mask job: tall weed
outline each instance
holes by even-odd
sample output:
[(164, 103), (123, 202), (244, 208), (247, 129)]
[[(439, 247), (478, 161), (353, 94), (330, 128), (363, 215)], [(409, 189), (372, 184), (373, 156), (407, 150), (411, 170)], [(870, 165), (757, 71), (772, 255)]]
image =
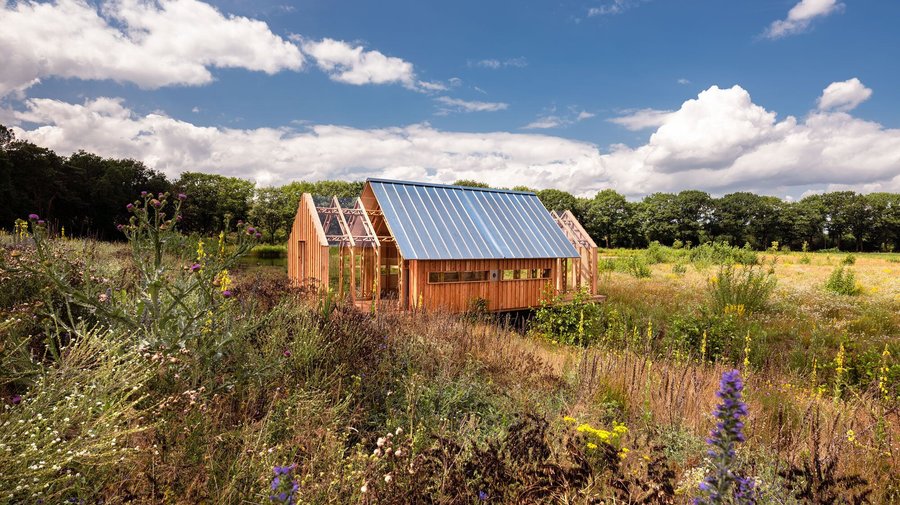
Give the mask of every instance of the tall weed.
[(727, 265), (720, 268), (716, 276), (712, 277), (707, 284), (708, 296), (711, 308), (716, 312), (721, 313), (728, 309), (735, 311), (757, 312), (765, 309), (776, 286), (777, 280), (773, 274), (757, 267), (745, 266), (738, 268), (732, 265)]

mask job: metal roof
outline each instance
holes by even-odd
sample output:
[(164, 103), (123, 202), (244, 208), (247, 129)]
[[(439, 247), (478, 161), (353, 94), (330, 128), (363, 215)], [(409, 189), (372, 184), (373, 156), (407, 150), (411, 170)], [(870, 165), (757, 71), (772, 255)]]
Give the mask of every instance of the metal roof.
[(418, 260), (533, 258), (555, 258), (578, 257), (578, 253), (535, 194), (527, 192), (443, 185), (369, 178), (367, 182), (372, 189), (389, 228), (404, 258)]

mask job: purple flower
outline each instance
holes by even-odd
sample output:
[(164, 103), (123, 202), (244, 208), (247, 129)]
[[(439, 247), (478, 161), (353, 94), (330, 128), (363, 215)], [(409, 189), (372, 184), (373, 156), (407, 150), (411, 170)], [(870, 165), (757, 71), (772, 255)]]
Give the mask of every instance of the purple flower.
[(202, 267), (199, 263), (193, 263), (195, 264), (191, 265), (190, 270), (192, 273), (195, 272), (199, 271)]
[(29, 220), (36, 221), (40, 219), (38, 215), (33, 213), (31, 214), (29, 214), (28, 218)]
[(262, 234), (258, 232), (254, 235), (256, 239), (260, 239), (262, 238)]
[(157, 209), (161, 207), (163, 205), (162, 204), (159, 200), (155, 199), (153, 199), (150, 201), (150, 205)]
[(165, 196), (166, 195), (162, 192), (158, 193), (158, 199), (163, 199)]
[(39, 225), (44, 225), (45, 223), (45, 221), (43, 220), (38, 220), (37, 223)]
[(728, 502), (743, 505), (751, 505), (756, 503), (756, 494), (752, 480), (741, 475), (737, 470), (736, 445), (746, 439), (743, 431), (744, 423), (740, 420), (748, 415), (747, 405), (742, 401), (743, 384), (738, 370), (732, 370), (723, 373), (717, 395), (721, 401), (713, 414), (718, 420), (707, 441), (709, 448), (708, 455), (712, 462), (711, 472), (699, 486), (702, 496), (695, 499), (694, 504), (709, 505)]
[(181, 215), (177, 215), (176, 218), (176, 222), (180, 222), (182, 221), (182, 217)]
[(250, 226), (247, 230), (247, 233), (250, 235), (252, 235), (256, 233), (256, 229), (254, 227)]
[(126, 206), (126, 208), (128, 211), (132, 211), (134, 209), (134, 205), (132, 203), (128, 203)]
[(117, 228), (118, 231), (123, 232), (125, 228), (126, 227), (122, 224), (118, 224), (116, 228)]
[(148, 194), (148, 192), (146, 191), (141, 191), (140, 195), (143, 197), (146, 197)]
[(177, 199), (181, 201), (182, 201), (186, 200), (187, 196), (187, 195), (183, 193), (179, 193), (177, 196)]
[(273, 470), (275, 475), (272, 480), (270, 486), (271, 491), (270, 500), (274, 502), (290, 505), (296, 504), (295, 495), (299, 488), (299, 484), (295, 480), (291, 479), (291, 474), (296, 468), (296, 464), (285, 466), (275, 466)]
[(222, 296), (227, 299), (228, 297), (229, 299), (232, 295), (232, 291), (228, 290), (224, 290), (222, 293)]
[(19, 395), (15, 395), (11, 397), (11, 402), (13, 405), (17, 405), (21, 403), (22, 399), (23, 398)]
[(478, 499), (481, 501), (486, 501), (488, 497), (488, 493), (483, 490), (479, 490), (478, 495)]
[(291, 351), (286, 349), (286, 350), (283, 351), (283, 356), (286, 357), (290, 357), (292, 355)]

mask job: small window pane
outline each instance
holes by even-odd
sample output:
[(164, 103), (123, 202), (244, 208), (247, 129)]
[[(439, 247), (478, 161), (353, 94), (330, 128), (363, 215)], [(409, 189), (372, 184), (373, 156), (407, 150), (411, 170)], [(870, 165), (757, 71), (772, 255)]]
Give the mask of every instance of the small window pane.
[(545, 279), (549, 279), (551, 276), (551, 269), (543, 269), (542, 272), (542, 278)]
[(520, 270), (519, 279), (528, 279), (529, 270), (523, 269), (524, 270)]
[(511, 270), (503, 270), (502, 280), (513, 280), (514, 278), (515, 271)]
[(458, 272), (444, 272), (443, 275), (443, 282), (459, 282), (460, 278), (460, 273)]
[(441, 272), (431, 272), (430, 271), (428, 281), (429, 279), (429, 283), (441, 283), (443, 279), (442, 278), (443, 273)]

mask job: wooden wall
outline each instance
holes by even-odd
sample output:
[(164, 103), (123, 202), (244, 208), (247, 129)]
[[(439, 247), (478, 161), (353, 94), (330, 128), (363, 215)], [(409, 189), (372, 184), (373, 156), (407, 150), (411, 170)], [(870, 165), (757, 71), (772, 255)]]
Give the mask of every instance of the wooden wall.
[[(469, 309), (471, 301), (476, 298), (482, 298), (488, 301), (488, 310), (493, 311), (515, 310), (536, 307), (548, 289), (553, 290), (557, 272), (557, 259), (506, 259), (500, 260), (409, 260), (409, 307), (430, 310), (445, 310), (451, 312), (463, 312)], [(432, 284), (428, 283), (428, 273), (444, 271), (493, 271), (498, 271), (498, 280)], [(502, 270), (551, 269), (550, 279), (528, 279), (502, 280)]]
[(288, 276), (295, 285), (305, 284), (311, 281), (326, 289), (329, 281), (329, 248), (311, 195), (304, 193), (301, 198), (288, 241), (287, 250)]

